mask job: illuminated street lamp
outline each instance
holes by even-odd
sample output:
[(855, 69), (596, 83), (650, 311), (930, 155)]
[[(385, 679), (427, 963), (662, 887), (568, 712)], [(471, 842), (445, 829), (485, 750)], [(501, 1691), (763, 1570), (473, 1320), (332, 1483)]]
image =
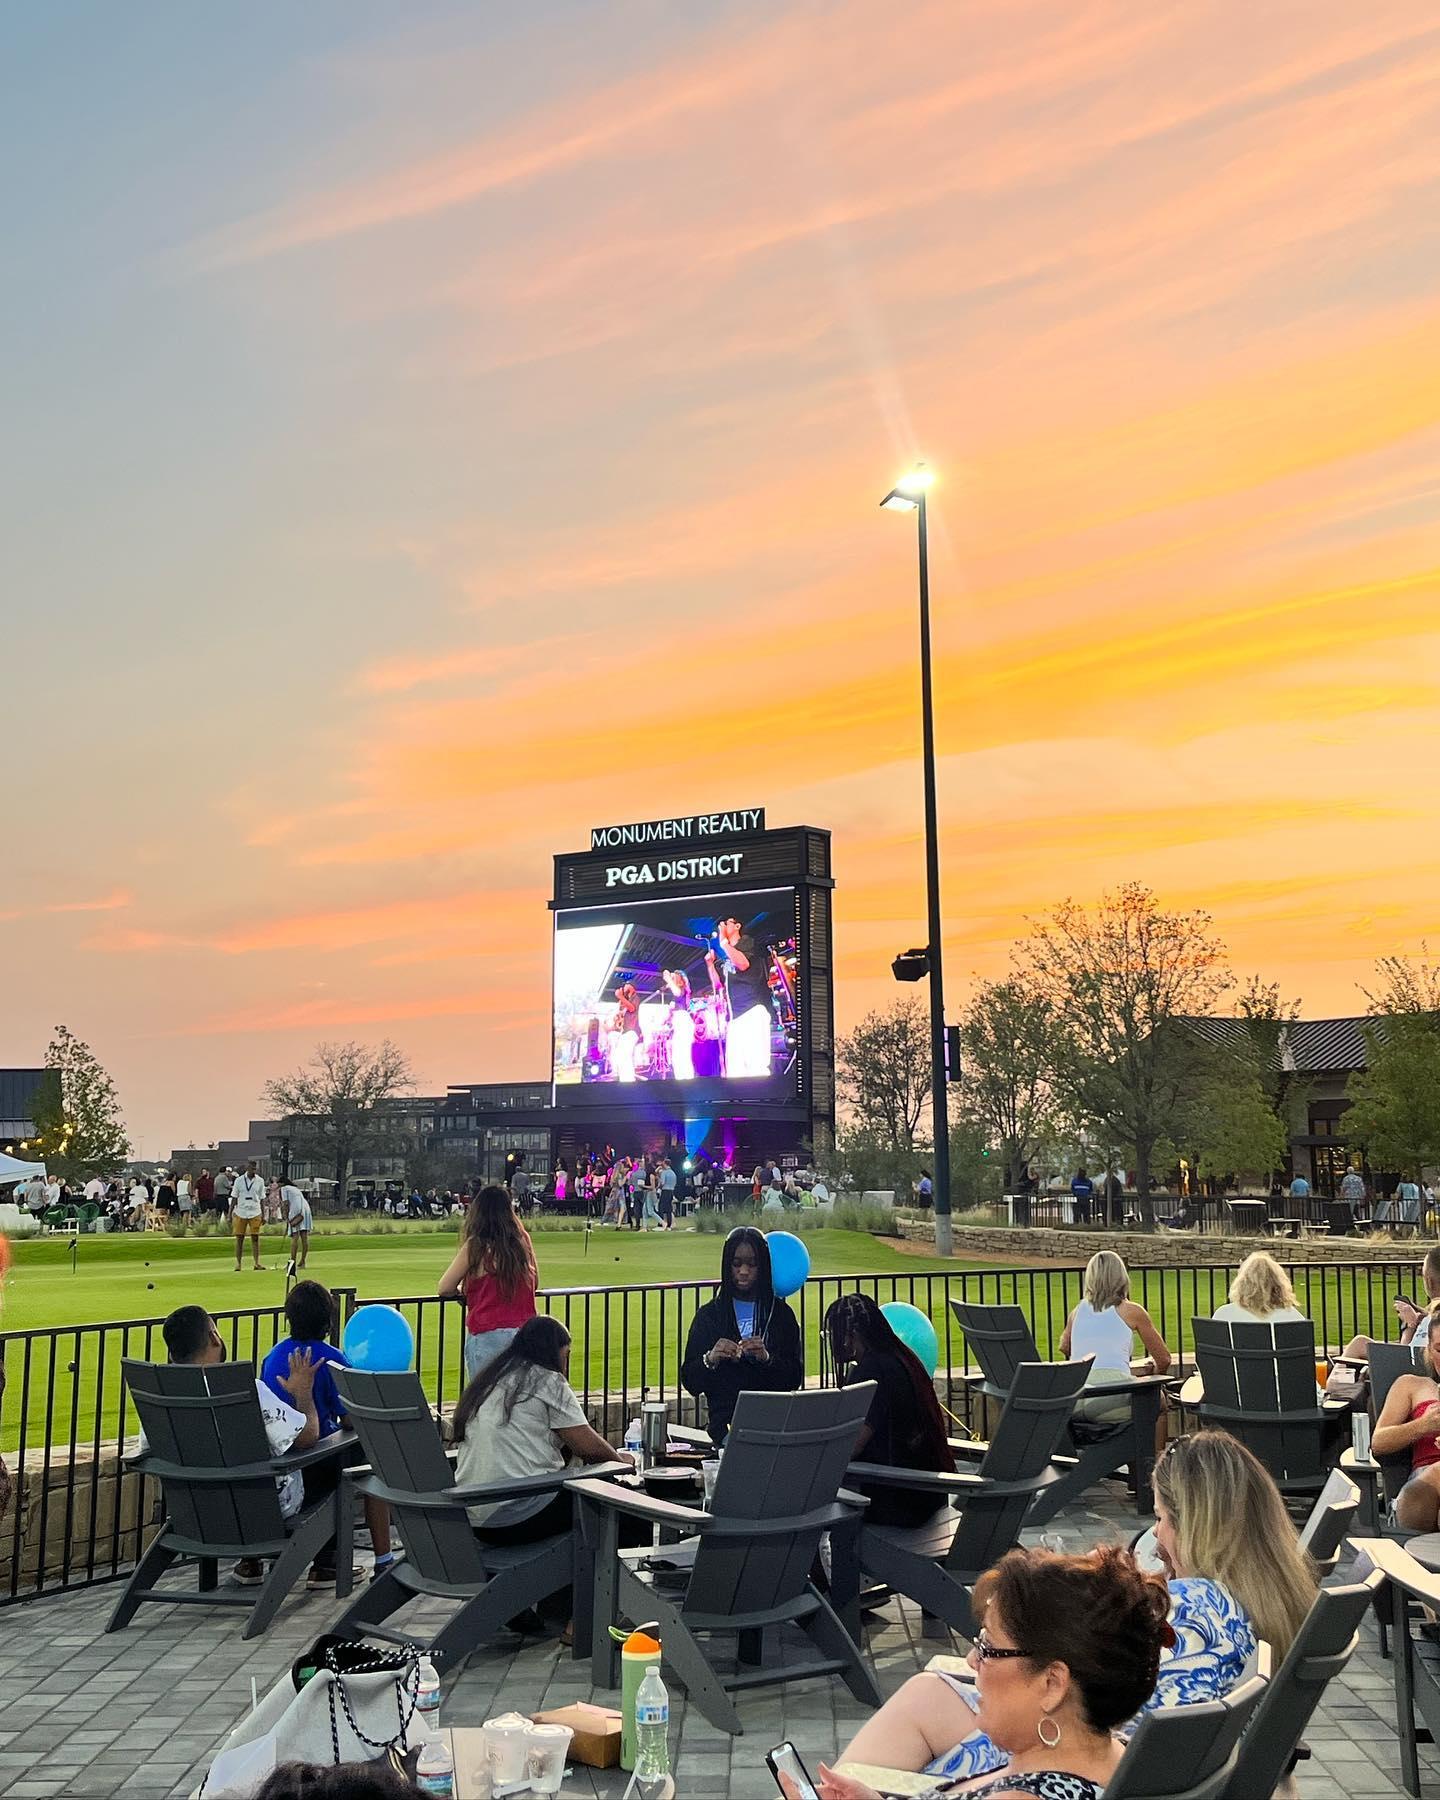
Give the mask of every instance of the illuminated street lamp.
[(901, 478), (879, 503), (884, 510), (916, 513), (918, 517), (919, 611), (927, 888), (934, 1171), (933, 1191), (937, 1253), (948, 1256), (953, 1251), (949, 1154), (947, 1068), (944, 1015), (939, 855), (936, 795), (926, 496), (935, 476), (922, 462)]

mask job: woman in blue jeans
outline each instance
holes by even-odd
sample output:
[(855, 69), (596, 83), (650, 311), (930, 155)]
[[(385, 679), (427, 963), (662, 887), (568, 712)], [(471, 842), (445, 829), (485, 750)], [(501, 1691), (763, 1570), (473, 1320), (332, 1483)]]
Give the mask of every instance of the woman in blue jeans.
[(441, 1298), (462, 1297), (466, 1308), (465, 1372), (468, 1381), (512, 1343), (519, 1327), (536, 1314), (535, 1299), (538, 1277), (532, 1242), (517, 1214), (510, 1193), (502, 1186), (488, 1185), (473, 1199), (464, 1223), (460, 1248), (437, 1286)]

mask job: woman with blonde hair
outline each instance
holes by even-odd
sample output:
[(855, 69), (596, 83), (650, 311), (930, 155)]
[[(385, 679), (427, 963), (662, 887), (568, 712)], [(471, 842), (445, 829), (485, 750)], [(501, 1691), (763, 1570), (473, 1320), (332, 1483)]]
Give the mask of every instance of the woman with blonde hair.
[[(1085, 1270), (1082, 1299), (1068, 1317), (1059, 1343), (1063, 1358), (1095, 1358), (1086, 1385), (1106, 1384), (1130, 1379), (1133, 1338), (1137, 1335), (1150, 1359), (1150, 1372), (1165, 1375), (1172, 1361), (1171, 1354), (1145, 1308), (1130, 1300), (1129, 1275), (1123, 1259), (1113, 1251), (1101, 1251), (1091, 1258)], [(1093, 1422), (1116, 1422), (1128, 1417), (1131, 1402), (1123, 1396), (1103, 1396), (1077, 1402), (1074, 1417)]]
[[(1126, 1731), (1146, 1712), (1221, 1698), (1244, 1679), (1262, 1638), (1282, 1661), (1318, 1592), (1318, 1579), (1272, 1480), (1253, 1454), (1224, 1432), (1200, 1431), (1174, 1441), (1156, 1465), (1153, 1560), (1165, 1574), (1169, 1598), (1168, 1631), (1153, 1689)], [(910, 1678), (863, 1728), (843, 1755), (850, 1760), (965, 1779), (1004, 1767), (1007, 1751), (977, 1724), (973, 1686), (935, 1669)]]
[(1218, 1322), (1276, 1324), (1308, 1321), (1297, 1305), (1293, 1286), (1278, 1262), (1266, 1251), (1255, 1251), (1245, 1258), (1232, 1281), (1228, 1302), (1216, 1310), (1214, 1317)]

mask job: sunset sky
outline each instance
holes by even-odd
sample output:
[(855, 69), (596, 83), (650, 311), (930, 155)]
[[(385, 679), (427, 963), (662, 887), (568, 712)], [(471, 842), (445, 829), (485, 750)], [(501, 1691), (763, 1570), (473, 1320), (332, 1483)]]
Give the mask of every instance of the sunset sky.
[(1440, 22), (1416, 0), (1130, 3), (1076, 0), (494, 5), (63, 3), (7, 7), (0, 22), (6, 273), (0, 288), (0, 568), (6, 685), (0, 1065), (38, 1063), (53, 1024), (71, 1025), (113, 1071), (141, 1153), (242, 1133), (266, 1077), (301, 1061), (318, 1037), (395, 1038), (425, 1087), (547, 1073), (551, 855), (587, 845), (590, 825), (747, 805), (834, 831), (840, 1025), (891, 997), (890, 956), (924, 936), (913, 524), (876, 503), (914, 455), (938, 467), (932, 525), (946, 933), (952, 1005), (1047, 904), (1140, 878), (1173, 904), (1209, 906), (1240, 970), (1279, 979), (1315, 1015), (1353, 1010), (1375, 956), (1439, 936), (1440, 522)]

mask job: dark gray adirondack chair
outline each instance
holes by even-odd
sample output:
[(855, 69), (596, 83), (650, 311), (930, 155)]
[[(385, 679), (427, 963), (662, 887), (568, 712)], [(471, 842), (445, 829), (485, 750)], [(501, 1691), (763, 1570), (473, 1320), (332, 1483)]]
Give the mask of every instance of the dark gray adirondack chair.
[[(1147, 1713), (1131, 1739), (1128, 1749), (1104, 1790), (1105, 1800), (1218, 1800), (1226, 1793), (1238, 1763), (1240, 1737), (1253, 1717), (1267, 1683), (1255, 1676), (1221, 1699)], [(1262, 1800), (1261, 1793), (1248, 1790), (1246, 1800)]]
[[(1411, 1473), (1411, 1453), (1403, 1451), (1365, 1462), (1357, 1461), (1351, 1449), (1344, 1450), (1339, 1466), (1362, 1487), (1362, 1515), (1366, 1528), (1373, 1532), (1408, 1536), (1389, 1524), (1388, 1512)], [(1371, 1340), (1368, 1358), (1369, 1382), (1368, 1407), (1372, 1430), (1395, 1381), (1402, 1375), (1425, 1370), (1425, 1353), (1410, 1346)]]
[[(525, 1545), (490, 1545), (477, 1537), (466, 1510), (469, 1504), (556, 1494), (574, 1477), (574, 1468), (532, 1478), (472, 1486), (459, 1486), (417, 1373), (376, 1373), (349, 1368), (335, 1370), (336, 1383), (370, 1468), (346, 1479), (349, 1490), (386, 1501), (396, 1522), (405, 1554), (353, 1599), (332, 1629), (342, 1637), (376, 1636), (398, 1642), (415, 1641), (415, 1631), (390, 1631), (384, 1623), (416, 1597), (436, 1597), (461, 1602), (427, 1646), (433, 1658), (456, 1662), (502, 1631), (510, 1618), (575, 1582), (578, 1631), (590, 1585), (576, 1579), (576, 1537), (571, 1529)], [(629, 1467), (618, 1463), (599, 1466), (613, 1473)]]
[(980, 1575), (1017, 1543), (1035, 1499), (1062, 1476), (1051, 1460), (1065, 1435), (1075, 1399), (1082, 1390), (1092, 1359), (1071, 1362), (1019, 1364), (994, 1435), (988, 1444), (954, 1446), (958, 1451), (980, 1451), (976, 1469), (955, 1474), (931, 1473), (855, 1461), (846, 1478), (852, 1486), (869, 1485), (947, 1496), (953, 1504), (921, 1525), (911, 1528), (861, 1521), (857, 1562), (832, 1573), (832, 1592), (848, 1630), (860, 1642), (859, 1594), (853, 1574), (860, 1571), (912, 1600), (960, 1634), (972, 1638), (977, 1626), (971, 1608), (971, 1592)]
[[(1167, 1377), (1143, 1376), (1124, 1383), (1095, 1385), (1086, 1390), (1086, 1399), (1123, 1394), (1131, 1398), (1131, 1418), (1113, 1424), (1071, 1419), (1068, 1447), (1076, 1453), (1072, 1464), (1057, 1458), (1062, 1474), (1036, 1502), (1025, 1523), (1033, 1527), (1046, 1523), (1096, 1481), (1128, 1467), (1134, 1479), (1137, 1515), (1148, 1517), (1153, 1510), (1152, 1482), (1157, 1428)], [(1004, 1401), (1020, 1365), (1041, 1362), (1028, 1320), (1020, 1307), (1012, 1305), (983, 1305), (951, 1300), (951, 1309), (982, 1372), (982, 1391), (993, 1399)]]
[[(335, 1433), (310, 1449), (274, 1459), (265, 1433), (251, 1364), (171, 1365), (124, 1359), (122, 1373), (149, 1446), (130, 1466), (161, 1481), (166, 1515), (161, 1531), (138, 1562), (105, 1629), (122, 1630), (142, 1603), (199, 1604), (250, 1609), (242, 1636), (248, 1639), (264, 1632), (293, 1585), (337, 1531), (337, 1504), (333, 1495), (304, 1509), (289, 1521), (281, 1516), (275, 1476), (344, 1455), (355, 1443), (350, 1432)], [(218, 1586), (219, 1560), (274, 1558), (259, 1589)], [(179, 1559), (195, 1559), (198, 1569), (196, 1592), (157, 1588), (159, 1577)]]
[(1324, 1578), (1335, 1572), (1344, 1540), (1359, 1508), (1361, 1496), (1358, 1486), (1339, 1468), (1331, 1471), (1299, 1534), (1300, 1547), (1308, 1552), (1320, 1576)]
[[(581, 1503), (582, 1530), (595, 1555), (595, 1595), (591, 1633), (592, 1679), (602, 1689), (617, 1686), (619, 1648), (607, 1629), (615, 1622), (657, 1620), (667, 1666), (709, 1722), (736, 1735), (743, 1729), (730, 1693), (772, 1683), (839, 1674), (855, 1697), (875, 1707), (882, 1699), (861, 1651), (810, 1578), (823, 1532), (831, 1532), (833, 1567), (852, 1555), (859, 1496), (851, 1506), (837, 1496), (876, 1385), (869, 1382), (843, 1389), (777, 1393), (745, 1392), (739, 1397), (709, 1512), (681, 1506), (603, 1481), (579, 1480), (571, 1485)], [(642, 1565), (656, 1553), (618, 1549), (618, 1522), (622, 1513), (695, 1537), (674, 1561), (694, 1560), (682, 1596), (674, 1597), (644, 1578)], [(777, 1625), (798, 1625), (820, 1653), (812, 1660), (786, 1665), (777, 1653), (762, 1665), (764, 1630)], [(718, 1635), (737, 1636), (737, 1667), (728, 1673), (715, 1666), (709, 1640)]]
[(1324, 1487), (1338, 1452), (1338, 1430), (1349, 1409), (1316, 1401), (1314, 1326), (1306, 1320), (1279, 1324), (1233, 1323), (1196, 1318), (1192, 1322), (1196, 1360), (1205, 1390), (1196, 1412), (1201, 1425), (1229, 1432), (1252, 1451), (1284, 1494), (1316, 1494)]
[(1352, 1537), (1358, 1570), (1376, 1569), (1385, 1577), (1385, 1586), (1378, 1598), (1378, 1609), (1388, 1614), (1393, 1642), (1393, 1671), (1397, 1731), (1400, 1741), (1402, 1781), (1410, 1795), (1420, 1795), (1417, 1718), (1434, 1741), (1440, 1742), (1440, 1656), (1429, 1639), (1417, 1639), (1411, 1630), (1411, 1609), (1424, 1608), (1433, 1614), (1440, 1611), (1440, 1575), (1418, 1562), (1402, 1543), (1388, 1537)]
[(1385, 1579), (1377, 1569), (1352, 1584), (1321, 1589), (1283, 1662), (1272, 1672), (1242, 1738), (1234, 1772), (1221, 1793), (1221, 1800), (1248, 1800), (1272, 1795), (1295, 1761), (1302, 1733), (1313, 1716), (1331, 1680), (1343, 1672), (1358, 1644), (1359, 1625)]

